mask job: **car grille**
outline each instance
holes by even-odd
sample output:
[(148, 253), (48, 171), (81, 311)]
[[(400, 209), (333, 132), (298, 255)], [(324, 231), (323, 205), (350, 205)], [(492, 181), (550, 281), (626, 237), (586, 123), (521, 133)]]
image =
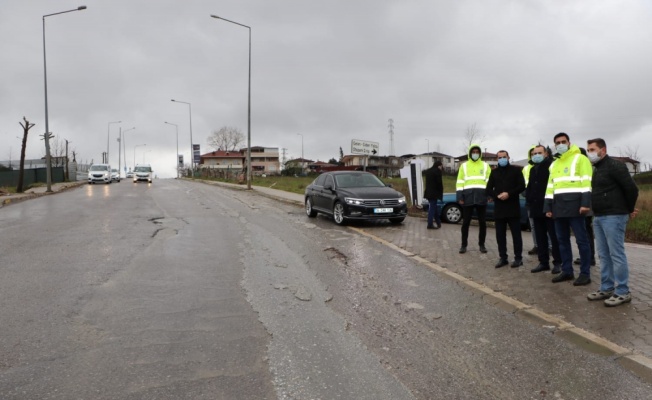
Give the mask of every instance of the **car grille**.
[(374, 207), (382, 207), (386, 206), (389, 207), (393, 206), (397, 206), (400, 204), (399, 203), (398, 199), (371, 199), (369, 200), (364, 200), (363, 203), (365, 206)]

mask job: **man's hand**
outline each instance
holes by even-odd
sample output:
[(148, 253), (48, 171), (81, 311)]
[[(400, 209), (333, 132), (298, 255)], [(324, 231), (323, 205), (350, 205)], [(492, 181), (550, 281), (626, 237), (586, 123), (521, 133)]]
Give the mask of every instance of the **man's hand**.
[(630, 219), (631, 219), (635, 218), (638, 214), (639, 211), (636, 207), (632, 213), (630, 213)]
[(497, 197), (499, 197), (497, 198), (504, 201), (508, 199), (509, 197), (509, 193), (505, 192), (501, 192)]
[(459, 203), (461, 205), (465, 204), (464, 203), (464, 200), (460, 200)]
[(550, 212), (546, 212), (546, 217), (551, 218), (552, 218), (553, 215), (552, 212), (548, 211)]
[(590, 208), (588, 207), (580, 207), (579, 211), (580, 215), (584, 215), (590, 212)]

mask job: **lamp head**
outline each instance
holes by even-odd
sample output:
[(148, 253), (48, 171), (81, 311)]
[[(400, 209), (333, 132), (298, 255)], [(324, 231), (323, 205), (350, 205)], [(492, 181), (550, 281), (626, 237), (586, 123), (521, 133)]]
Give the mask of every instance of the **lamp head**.
[(84, 10), (88, 8), (84, 5), (82, 6), (80, 6), (76, 9), (79, 10)]

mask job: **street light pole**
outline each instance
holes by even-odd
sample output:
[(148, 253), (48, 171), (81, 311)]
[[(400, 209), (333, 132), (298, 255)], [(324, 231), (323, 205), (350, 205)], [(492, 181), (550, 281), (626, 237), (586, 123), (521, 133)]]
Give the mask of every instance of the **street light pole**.
[(140, 144), (142, 145), (138, 145), (134, 146), (134, 169), (135, 171), (136, 161), (136, 148), (142, 146), (146, 146), (146, 144)]
[(87, 6), (79, 6), (78, 8), (60, 12), (44, 15), (42, 16), (43, 38), (43, 50), (44, 72), (44, 81), (45, 103), (45, 130), (44, 137), (46, 149), (47, 184), (47, 188), (46, 192), (52, 192), (51, 187), (52, 180), (51, 173), (51, 160), (49, 144), (50, 133), (49, 128), (48, 100), (47, 85), (46, 49), (45, 22), (45, 18), (51, 16), (62, 14), (75, 11), (85, 10)]
[(228, 22), (247, 28), (249, 31), (249, 48), (248, 83), (248, 137), (247, 160), (247, 189), (251, 189), (251, 123), (251, 27), (220, 17), (216, 15), (211, 15), (212, 18), (220, 19), (224, 21)]
[(103, 161), (107, 164), (110, 164), (109, 159), (109, 152), (110, 144), (109, 146), (110, 138), (110, 128), (111, 124), (121, 123), (121, 121), (114, 121), (112, 122), (108, 122), (107, 133), (107, 142), (106, 159)]
[(192, 120), (191, 103), (172, 99), (171, 101), (186, 104), (189, 106), (190, 129), (190, 147), (191, 151), (190, 154), (190, 158), (193, 174), (192, 174), (194, 179), (194, 152), (192, 134)]
[(430, 164), (429, 166), (430, 161), (429, 146), (429, 139), (426, 138), (425, 140), (426, 140), (428, 144), (427, 146), (428, 150), (427, 163), (427, 168), (430, 168)]
[[(123, 144), (123, 148), (125, 148), (123, 143), (124, 139), (124, 134), (129, 131), (135, 129), (135, 127), (133, 127), (122, 131), (120, 127), (120, 136), (118, 139), (119, 145), (118, 149), (119, 159), (119, 164), (118, 169), (119, 177), (121, 174), (121, 154), (120, 144)], [(125, 163), (125, 168), (124, 166), (125, 172), (125, 176), (126, 174), (126, 163), (127, 165), (126, 152), (124, 157)]]
[(177, 149), (177, 153), (175, 158), (175, 162), (177, 174), (177, 180), (179, 177), (179, 163), (178, 158), (179, 154), (178, 143), (178, 125), (173, 123), (165, 122), (163, 123), (175, 126), (176, 130), (176, 135)]

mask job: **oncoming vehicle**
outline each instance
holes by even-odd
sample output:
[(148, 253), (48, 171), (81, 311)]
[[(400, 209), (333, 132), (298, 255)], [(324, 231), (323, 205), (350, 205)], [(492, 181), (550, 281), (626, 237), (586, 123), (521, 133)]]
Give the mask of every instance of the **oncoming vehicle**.
[[(444, 193), (443, 200), (438, 200), (438, 204), (440, 209), (442, 222), (456, 224), (462, 221), (462, 206), (457, 201), (456, 193)], [(521, 216), (520, 220), (522, 229), (525, 230), (530, 229), (528, 216), (525, 201), (525, 199), (522, 194), (519, 198), (520, 202), (520, 206)], [(486, 211), (486, 218), (489, 222), (494, 220), (494, 203), (488, 201)], [(425, 212), (429, 209), (429, 204), (427, 199), (423, 199), (422, 205)], [(473, 219), (477, 219), (477, 216), (474, 210)]]
[(152, 184), (153, 172), (149, 164), (142, 164), (140, 165), (136, 165), (133, 171), (133, 182), (136, 183), (139, 181), (146, 181)]
[(305, 210), (308, 217), (316, 217), (319, 212), (332, 216), (336, 224), (341, 225), (345, 224), (347, 220), (369, 220), (388, 219), (391, 223), (398, 224), (403, 222), (408, 212), (405, 196), (401, 193), (388, 186), (372, 173), (357, 171), (334, 171), (323, 173), (305, 189)]
[(89, 167), (88, 173), (88, 183), (93, 184), (98, 182), (108, 184), (112, 182), (111, 172), (111, 168), (109, 164), (94, 164)]
[(113, 168), (112, 170), (111, 168), (111, 177), (112, 181), (115, 181), (120, 182), (121, 178), (120, 179), (120, 175), (117, 169)]

